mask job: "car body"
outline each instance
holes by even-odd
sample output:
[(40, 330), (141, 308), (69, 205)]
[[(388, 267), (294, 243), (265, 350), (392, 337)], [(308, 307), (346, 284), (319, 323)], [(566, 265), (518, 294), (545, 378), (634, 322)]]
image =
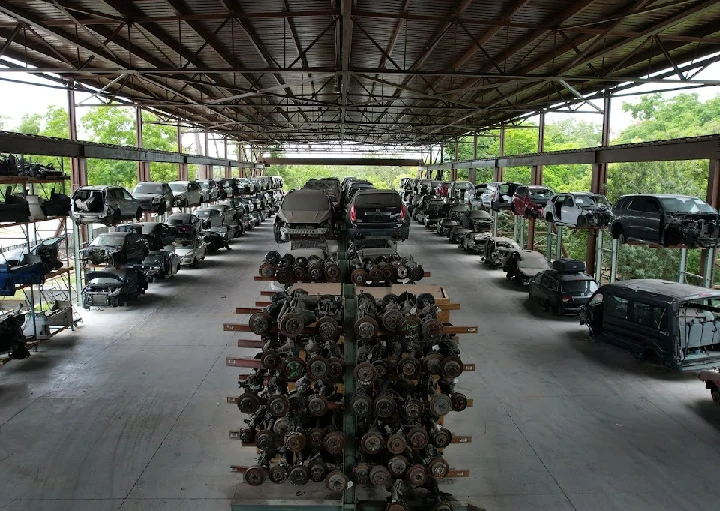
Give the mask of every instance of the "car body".
[(373, 190), (358, 191), (348, 208), (348, 226), (350, 238), (386, 237), (398, 240), (406, 240), (409, 236), (409, 215), (399, 195), (393, 190)]
[(116, 227), (117, 232), (136, 232), (146, 242), (147, 246), (150, 251), (156, 251), (172, 245), (177, 235), (177, 229), (171, 226), (161, 222), (137, 222), (139, 223), (123, 224)]
[(682, 371), (717, 368), (720, 363), (720, 290), (703, 288), (691, 285), (657, 279), (635, 279), (607, 284), (600, 287), (581, 311), (580, 321), (589, 327), (592, 336), (628, 351), (639, 357), (657, 360), (671, 368)]
[[(587, 304), (593, 294), (598, 288), (598, 284), (591, 276), (584, 272), (585, 266), (581, 261), (577, 261), (561, 259), (553, 262), (553, 269), (537, 273), (529, 282), (529, 298), (539, 303), (554, 315), (560, 315), (570, 313), (579, 313), (582, 306)], [(571, 269), (563, 269), (564, 266)]]
[(490, 198), (490, 206), (493, 210), (498, 211), (502, 209), (511, 209), (515, 190), (522, 184), (513, 182), (496, 182), (492, 184), (496, 186), (492, 189), (492, 194)]
[(114, 225), (123, 220), (132, 219), (139, 220), (142, 216), (142, 205), (125, 188), (114, 186), (84, 186), (75, 190), (72, 197), (72, 216), (76, 223), (83, 224), (101, 223), (107, 225)]
[(494, 182), (484, 183), (475, 185), (474, 189), (469, 191), (467, 195), (468, 204), (473, 208), (490, 208), (493, 194), (497, 187), (498, 183)]
[(447, 181), (441, 181), (435, 188), (435, 195), (438, 197), (444, 198), (448, 197), (450, 189), (451, 183)]
[(175, 181), (168, 183), (173, 192), (175, 199), (175, 205), (178, 207), (190, 207), (199, 206), (202, 202), (203, 195), (200, 185), (194, 181)]
[(197, 180), (197, 182), (200, 185), (202, 197), (202, 202), (207, 203), (214, 202), (218, 200), (219, 192), (219, 188), (215, 180), (211, 179)]
[(606, 197), (602, 195), (589, 192), (572, 192), (557, 194), (550, 199), (543, 210), (543, 216), (549, 223), (553, 223), (581, 228), (602, 228), (612, 224), (613, 217), (612, 208)]
[(195, 237), (177, 238), (175, 252), (180, 258), (180, 264), (184, 266), (188, 266), (192, 268), (198, 268), (200, 265), (200, 261), (205, 259), (207, 252), (207, 247), (205, 241), (196, 236)]
[(357, 193), (362, 190), (366, 190), (375, 189), (374, 185), (366, 181), (354, 181), (348, 188), (346, 192), (345, 199), (345, 205), (349, 204)]
[(65, 241), (65, 237), (51, 237), (40, 241), (28, 249), (27, 245), (23, 247), (4, 251), (0, 256), (0, 260), (11, 267), (20, 266), (27, 260), (27, 255), (38, 256), (43, 266), (43, 274), (45, 275), (64, 266), (59, 257), (59, 244)]
[(490, 267), (501, 267), (510, 253), (521, 250), (519, 246), (513, 239), (499, 236), (498, 237), (490, 236), (485, 243), (482, 261)]
[(340, 181), (336, 178), (324, 178), (320, 179), (311, 179), (307, 181), (303, 188), (319, 190), (323, 191), (331, 200), (335, 208), (339, 211), (341, 204), (341, 198), (342, 198)]
[(244, 226), (240, 220), (241, 214), (230, 204), (225, 202), (223, 203), (207, 206), (207, 208), (218, 210), (223, 218), (223, 224), (231, 228), (233, 237), (239, 236), (240, 234), (244, 233)]
[(488, 211), (481, 209), (475, 209), (467, 211), (458, 218), (462, 227), (469, 229), (474, 232), (483, 232), (491, 229), (493, 225), (493, 220), (492, 216)]
[(12, 266), (8, 264), (0, 264), (0, 296), (12, 296), (17, 292), (16, 285), (39, 284), (43, 283), (45, 279), (43, 262), (39, 256), (24, 254), (19, 264)]
[(614, 220), (612, 226), (612, 236), (622, 242), (631, 239), (643, 242), (668, 246), (685, 245), (691, 248), (700, 248), (717, 247), (720, 234), (720, 221), (717, 211), (699, 198), (682, 195), (659, 194), (655, 195), (639, 194), (621, 196), (612, 209)]
[(484, 255), (486, 246), (487, 244), (493, 237), (491, 232), (475, 232), (465, 229), (460, 229), (457, 234), (459, 237), (459, 247), (466, 251), (478, 254)]
[(168, 217), (165, 221), (170, 227), (174, 227), (177, 232), (177, 238), (186, 238), (198, 237), (202, 229), (202, 225), (199, 218), (191, 213), (174, 213)]
[(720, 370), (714, 369), (701, 371), (698, 375), (698, 378), (706, 384), (706, 388), (710, 390), (712, 399), (715, 403), (720, 404)]
[(91, 271), (86, 274), (86, 284), (81, 294), (84, 309), (93, 306), (115, 307), (127, 304), (127, 301), (144, 293), (147, 288), (147, 281), (142, 271), (133, 267), (126, 267), (122, 268), (106, 268), (101, 270)]
[(205, 234), (212, 233), (217, 234), (221, 239), (214, 243), (214, 249), (220, 249), (219, 245), (223, 245), (231, 240), (234, 234), (234, 228), (225, 223), (225, 216), (221, 210), (214, 208), (199, 208), (193, 212), (201, 221), (202, 232)]
[(284, 181), (283, 177), (279, 176), (271, 176), (273, 185), (272, 188), (275, 189), (281, 189), (284, 185)]
[(434, 196), (429, 200), (428, 200), (424, 208), (418, 218), (422, 218), (421, 224), (428, 228), (437, 224), (445, 215), (445, 208), (446, 203), (443, 199), (436, 196)]
[(108, 263), (112, 265), (117, 266), (135, 262), (141, 262), (147, 254), (149, 250), (147, 245), (140, 235), (135, 232), (107, 232), (99, 235), (86, 247), (80, 250), (81, 259), (96, 265)]
[(247, 231), (252, 229), (254, 226), (254, 222), (250, 216), (248, 208), (240, 197), (233, 197), (219, 203), (219, 205), (224, 205), (234, 211), (240, 228), (238, 234), (242, 234)]
[(160, 182), (139, 182), (133, 190), (132, 194), (135, 199), (140, 202), (143, 211), (153, 212), (161, 214), (171, 210), (175, 201), (173, 192), (168, 183)]
[(548, 202), (555, 194), (550, 188), (540, 185), (519, 185), (516, 189), (513, 195), (511, 209), (515, 214), (529, 218), (535, 218), (542, 217), (544, 208)]
[(468, 199), (471, 192), (476, 187), (471, 182), (463, 180), (457, 181), (452, 181), (449, 188), (448, 197), (455, 199), (462, 202), (467, 202)]
[(234, 180), (235, 185), (237, 188), (237, 193), (243, 195), (247, 195), (255, 193), (256, 189), (255, 184), (251, 179), (247, 178), (238, 178)]
[(334, 220), (333, 206), (329, 197), (322, 190), (300, 189), (290, 192), (286, 195), (276, 216), (274, 227), (276, 241), (281, 242), (289, 241), (294, 238), (324, 238), (332, 237), (334, 233)]
[(165, 279), (173, 277), (179, 270), (181, 262), (180, 256), (176, 254), (173, 246), (173, 250), (160, 250), (150, 252), (143, 260), (140, 267), (149, 282), (151, 282), (156, 279)]
[(529, 285), (529, 281), (540, 272), (552, 269), (551, 265), (547, 260), (545, 255), (537, 251), (527, 250), (520, 250), (510, 254), (503, 265), (503, 269), (506, 273), (507, 280), (514, 280), (524, 285)]

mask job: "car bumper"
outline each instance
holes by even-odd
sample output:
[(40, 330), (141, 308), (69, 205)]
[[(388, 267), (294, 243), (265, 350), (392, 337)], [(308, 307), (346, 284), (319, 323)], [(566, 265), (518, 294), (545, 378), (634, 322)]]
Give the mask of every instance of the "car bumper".
[(409, 225), (404, 224), (400, 225), (376, 224), (372, 227), (371, 224), (362, 225), (354, 224), (349, 227), (349, 233), (351, 237), (356, 239), (370, 237), (379, 237), (406, 240), (409, 236)]

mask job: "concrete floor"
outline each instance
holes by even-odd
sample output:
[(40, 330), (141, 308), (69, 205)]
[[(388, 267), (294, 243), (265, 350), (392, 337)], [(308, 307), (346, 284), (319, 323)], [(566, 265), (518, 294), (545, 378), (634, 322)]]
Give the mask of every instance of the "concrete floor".
[[(27, 360), (11, 362), (0, 370), (0, 510), (33, 510), (227, 510), (233, 497), (257, 498), (259, 490), (246, 487), (228, 466), (252, 462), (252, 452), (227, 439), (227, 431), (241, 425), (242, 416), (224, 398), (239, 393), (234, 382), (238, 369), (225, 367), (225, 356), (251, 353), (232, 346), (238, 335), (222, 332), (223, 321), (237, 321), (233, 307), (254, 303), (261, 285), (252, 280), (264, 253), (274, 246), (269, 222), (233, 243), (233, 251), (210, 256), (200, 270), (185, 269), (172, 281), (152, 285), (148, 293), (126, 309), (81, 312), (86, 322), (75, 332), (60, 335)], [(468, 255), (414, 224), (412, 238), (401, 247), (412, 254), (434, 275), (427, 282), (442, 283), (462, 309), (452, 313), (455, 324), (479, 324), (482, 333), (462, 338), (463, 361), (476, 363), (477, 371), (463, 375), (460, 387), (474, 399), (474, 407), (446, 421), (453, 432), (473, 435), (473, 444), (448, 448), (448, 457), (455, 468), (471, 469), (472, 477), (446, 483), (445, 489), (484, 510), (691, 510), (715, 508), (719, 500), (720, 408), (712, 403), (702, 384), (694, 378), (637, 363), (628, 355), (588, 339), (575, 318), (556, 319), (527, 303), (526, 292), (507, 282), (501, 272), (483, 269), (477, 256)], [(292, 499), (301, 488), (266, 485), (261, 495), (282, 494)]]

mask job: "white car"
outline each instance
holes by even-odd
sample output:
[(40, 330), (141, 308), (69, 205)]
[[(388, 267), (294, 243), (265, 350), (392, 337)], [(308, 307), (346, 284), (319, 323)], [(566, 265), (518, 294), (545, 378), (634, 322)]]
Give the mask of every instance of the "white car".
[(194, 268), (198, 268), (201, 260), (204, 260), (207, 252), (207, 248), (205, 242), (198, 238), (193, 237), (191, 238), (177, 238), (175, 252), (180, 258), (180, 264)]
[(178, 207), (189, 207), (201, 205), (203, 198), (203, 193), (200, 184), (194, 181), (174, 181), (169, 183), (175, 199), (175, 205)]
[(583, 228), (592, 227), (602, 228), (612, 223), (613, 217), (610, 204), (605, 196), (589, 192), (571, 192), (557, 194), (550, 199), (543, 210), (543, 216), (547, 222)]

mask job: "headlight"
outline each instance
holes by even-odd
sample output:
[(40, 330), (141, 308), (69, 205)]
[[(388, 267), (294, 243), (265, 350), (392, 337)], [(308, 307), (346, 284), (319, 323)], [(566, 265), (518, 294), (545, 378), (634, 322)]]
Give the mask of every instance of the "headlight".
[(160, 197), (153, 197), (152, 200), (152, 202), (161, 202), (162, 200), (162, 198)]

